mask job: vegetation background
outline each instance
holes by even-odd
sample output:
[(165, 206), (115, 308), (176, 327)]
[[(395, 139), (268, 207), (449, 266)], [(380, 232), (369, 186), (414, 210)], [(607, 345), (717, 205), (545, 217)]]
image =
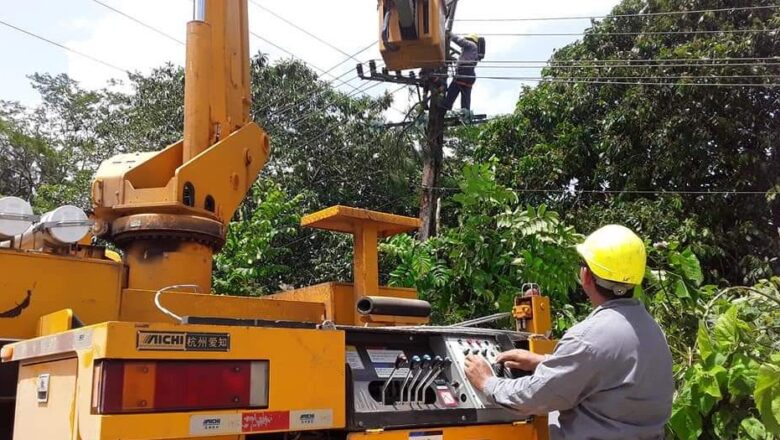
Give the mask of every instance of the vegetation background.
[[(382, 243), (382, 281), (395, 285), (416, 287), (434, 306), (434, 321), (446, 324), (507, 309), (524, 282), (537, 282), (555, 303), (555, 329), (559, 334), (587, 313), (589, 307), (574, 281), (578, 260), (571, 247), (585, 234), (608, 222), (626, 224), (646, 239), (651, 264), (639, 296), (666, 331), (674, 355), (677, 392), (667, 436), (680, 439), (713, 438), (771, 439), (780, 437), (780, 140), (780, 63), (780, 10), (773, 8), (652, 16), (656, 12), (730, 8), (744, 5), (722, 0), (623, 0), (610, 17), (594, 23), (582, 40), (555, 52), (539, 86), (523, 89), (514, 112), (480, 127), (460, 127), (448, 132), (445, 170), (439, 235), (423, 243), (405, 235)], [(328, 280), (348, 280), (351, 276), (351, 244), (348, 237), (299, 229), (299, 216), (337, 203), (415, 216), (420, 197), (421, 135), (417, 124), (401, 131), (384, 128), (383, 112), (391, 105), (390, 97), (375, 99), (338, 92), (303, 65), (292, 60), (270, 65), (261, 53), (253, 57), (253, 116), (273, 138), (273, 156), (231, 225), (226, 247), (215, 260), (214, 290), (223, 294), (260, 295)], [(29, 77), (43, 100), (35, 109), (0, 100), (0, 194), (27, 197), (40, 212), (67, 203), (89, 208), (88, 183), (100, 162), (118, 153), (160, 149), (182, 137), (183, 71), (167, 64), (148, 75), (135, 74), (126, 79), (132, 91), (86, 90), (67, 76), (35, 74)], [(723, 60), (749, 58), (752, 63), (686, 63), (679, 60)], [(632, 60), (670, 60), (650, 67)], [(773, 0), (755, 0), (750, 6), (775, 6)], [(736, 29), (754, 29), (756, 33), (729, 33)], [(624, 17), (635, 13), (652, 13), (645, 17)], [(698, 86), (694, 83), (719, 83), (723, 86)], [(617, 83), (616, 77), (640, 79)], [(737, 86), (748, 81), (760, 87)]]

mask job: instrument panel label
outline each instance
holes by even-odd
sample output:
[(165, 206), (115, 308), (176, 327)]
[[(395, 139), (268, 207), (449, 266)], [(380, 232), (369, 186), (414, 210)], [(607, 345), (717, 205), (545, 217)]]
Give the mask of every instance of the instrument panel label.
[(182, 351), (205, 352), (226, 352), (230, 351), (230, 335), (227, 333), (207, 333), (185, 332), (150, 331), (138, 331), (136, 341), (138, 351)]
[(368, 349), (367, 352), (372, 363), (381, 364), (394, 364), (394, 363), (399, 355), (403, 354), (403, 351), (399, 350), (377, 349)]
[(352, 346), (346, 346), (346, 361), (350, 368), (354, 370), (361, 370), (365, 369), (362, 360), (358, 351), (356, 347)]
[(414, 431), (409, 433), (409, 440), (443, 440), (443, 431)]

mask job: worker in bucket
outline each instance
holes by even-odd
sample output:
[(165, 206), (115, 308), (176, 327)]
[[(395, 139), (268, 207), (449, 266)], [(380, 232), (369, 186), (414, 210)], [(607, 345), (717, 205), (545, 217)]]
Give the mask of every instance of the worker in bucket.
[(545, 356), (518, 349), (501, 353), (497, 359), (509, 368), (528, 371), (533, 374), (516, 379), (496, 378), (486, 360), (477, 356), (468, 356), (466, 360), (466, 375), (472, 384), (497, 403), (514, 409), (524, 415), (550, 415), (550, 439), (663, 439), (665, 425), (671, 414), (674, 388), (671, 353), (662, 330), (638, 300), (633, 298), (634, 288), (640, 284), (645, 273), (646, 253), (643, 241), (629, 229), (618, 225), (608, 225), (596, 231), (576, 248), (583, 261), (579, 273), (582, 288), (595, 308), (587, 318), (570, 329), (558, 343), (553, 354)]
[(452, 41), (461, 47), (461, 54), (457, 62), (456, 71), (455, 75), (450, 84), (442, 107), (447, 110), (451, 110), (459, 94), (461, 98), (461, 109), (470, 113), (471, 109), (471, 95), (473, 86), (476, 80), (476, 75), (475, 68), (483, 55), (480, 51), (479, 38), (478, 34), (471, 34), (464, 38), (456, 35), (452, 35)]

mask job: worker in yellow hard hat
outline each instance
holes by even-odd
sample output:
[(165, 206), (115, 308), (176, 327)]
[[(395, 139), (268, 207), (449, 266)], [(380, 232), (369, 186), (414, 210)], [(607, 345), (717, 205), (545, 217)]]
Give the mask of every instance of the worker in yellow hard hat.
[(451, 110), (456, 99), (460, 94), (461, 100), (461, 108), (466, 111), (470, 112), (471, 106), (471, 94), (473, 86), (476, 80), (476, 74), (475, 67), (484, 55), (484, 50), (480, 51), (480, 37), (476, 34), (472, 33), (464, 38), (457, 35), (451, 37), (452, 41), (461, 48), (461, 54), (458, 59), (455, 74), (448, 88), (446, 96), (442, 106), (445, 110)]
[(501, 405), (513, 408), (523, 415), (550, 415), (550, 439), (663, 439), (665, 425), (671, 415), (674, 386), (671, 354), (663, 332), (641, 302), (633, 298), (634, 290), (641, 284), (646, 268), (646, 252), (644, 242), (628, 228), (618, 225), (609, 225), (599, 229), (586, 238), (576, 249), (582, 260), (579, 276), (582, 287), (595, 309), (586, 319), (569, 329), (558, 343), (553, 354), (545, 356), (518, 349), (498, 354), (497, 361), (512, 369), (533, 373), (515, 379), (497, 377), (484, 359), (474, 356), (466, 357), (466, 375), (474, 386)]

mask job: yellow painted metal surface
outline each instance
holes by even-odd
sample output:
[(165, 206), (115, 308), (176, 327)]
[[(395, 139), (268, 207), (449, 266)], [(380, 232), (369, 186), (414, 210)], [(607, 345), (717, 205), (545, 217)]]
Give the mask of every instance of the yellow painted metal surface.
[[(317, 303), (324, 304), (326, 319), (341, 325), (363, 325), (362, 316), (357, 312), (356, 307), (358, 297), (352, 284), (340, 283), (327, 283), (283, 292), (264, 297), (270, 299), (278, 299)], [(409, 299), (417, 299), (417, 292), (413, 289), (387, 287), (383, 286), (379, 288), (379, 296)]]
[(0, 312), (8, 316), (0, 319), (0, 339), (22, 339), (35, 337), (38, 332), (39, 318), (45, 315), (65, 309), (72, 309), (76, 316), (84, 323), (91, 324), (113, 319), (119, 315), (120, 295), (123, 279), (124, 265), (106, 260), (85, 259), (71, 256), (59, 256), (43, 253), (0, 250)]
[[(51, 363), (39, 361), (77, 352), (78, 365), (77, 398), (74, 411), (78, 434), (82, 440), (101, 439), (173, 439), (191, 437), (191, 417), (219, 415), (243, 418), (244, 413), (259, 413), (316, 410), (329, 411), (332, 415), (332, 429), (345, 427), (345, 362), (344, 333), (336, 330), (311, 330), (210, 326), (188, 326), (161, 324), (147, 325), (114, 322), (101, 324), (41, 338), (21, 342), (14, 345), (14, 359), (21, 362), (21, 371), (25, 377), (37, 374)], [(255, 411), (238, 410), (183, 413), (134, 414), (130, 415), (99, 415), (91, 413), (94, 361), (105, 359), (269, 360), (269, 405), (267, 409)], [(138, 351), (137, 344), (139, 331), (226, 333), (230, 335), (230, 350), (226, 352), (161, 351)], [(46, 428), (26, 417), (18, 428), (30, 434), (22, 439), (49, 438), (38, 435)], [(35, 414), (38, 421), (62, 416), (53, 410), (42, 409)], [(61, 399), (67, 395), (51, 393), (51, 399)], [(29, 412), (29, 405), (25, 405), (21, 412)]]
[[(71, 440), (75, 421), (76, 389), (78, 361), (75, 357), (71, 358), (30, 365), (20, 368), (14, 428), (14, 439), (21, 439)], [(38, 382), (43, 379), (42, 375), (48, 375), (48, 393), (47, 400), (42, 402), (38, 400)]]
[(424, 428), (408, 430), (395, 430), (351, 433), (347, 436), (347, 440), (409, 440), (411, 432), (436, 432), (436, 435), (442, 435), (442, 440), (527, 440), (546, 439), (546, 424), (543, 428), (537, 423), (531, 424), (510, 424), (431, 428)]
[(187, 284), (200, 286), (200, 292), (210, 292), (212, 280), (211, 276), (213, 253), (210, 247), (198, 243), (190, 242), (151, 240), (136, 241), (128, 248), (125, 254), (125, 260), (128, 266), (128, 287), (133, 289), (150, 290), (157, 290), (168, 286), (180, 284)]
[[(431, 0), (427, 3), (429, 7), (427, 12), (421, 7), (417, 7), (416, 26), (418, 33), (418, 39), (406, 40), (402, 38), (397, 10), (393, 8), (390, 15), (389, 28), (389, 36), (386, 42), (381, 34), (384, 24), (384, 15), (385, 5), (393, 0), (380, 0), (378, 8), (380, 34), (379, 39), (380, 51), (386, 66), (390, 71), (423, 68), (437, 68), (444, 64), (446, 47), (445, 29), (444, 0)], [(425, 20), (427, 16), (430, 20), (426, 27)]]
[(42, 316), (39, 321), (37, 336), (49, 335), (69, 330), (72, 328), (74, 319), (74, 314), (72, 309), (65, 309)]
[(338, 205), (304, 216), (301, 221), (301, 225), (305, 227), (344, 233), (354, 233), (357, 228), (366, 223), (375, 223), (379, 237), (386, 237), (406, 232), (410, 232), (418, 229), (420, 225), (420, 219)]
[[(304, 322), (320, 323), (325, 319), (326, 313), (325, 305), (317, 302), (308, 302), (289, 300), (273, 300), (263, 297), (259, 298), (211, 295), (169, 291), (164, 293), (160, 299), (162, 305), (180, 316), (214, 317), (246, 319), (285, 320)], [(173, 322), (173, 319), (159, 311), (154, 304), (155, 291), (133, 290), (124, 290), (122, 298), (122, 306), (118, 319), (122, 321), (137, 322)]]
[(188, 182), (195, 187), (195, 208), (205, 209), (205, 200), (208, 195), (214, 198), (216, 208), (215, 213), (218, 219), (224, 223), (228, 223), (267, 160), (270, 153), (270, 142), (264, 131), (253, 123), (248, 123), (177, 169), (175, 190), (180, 202), (184, 185)]

